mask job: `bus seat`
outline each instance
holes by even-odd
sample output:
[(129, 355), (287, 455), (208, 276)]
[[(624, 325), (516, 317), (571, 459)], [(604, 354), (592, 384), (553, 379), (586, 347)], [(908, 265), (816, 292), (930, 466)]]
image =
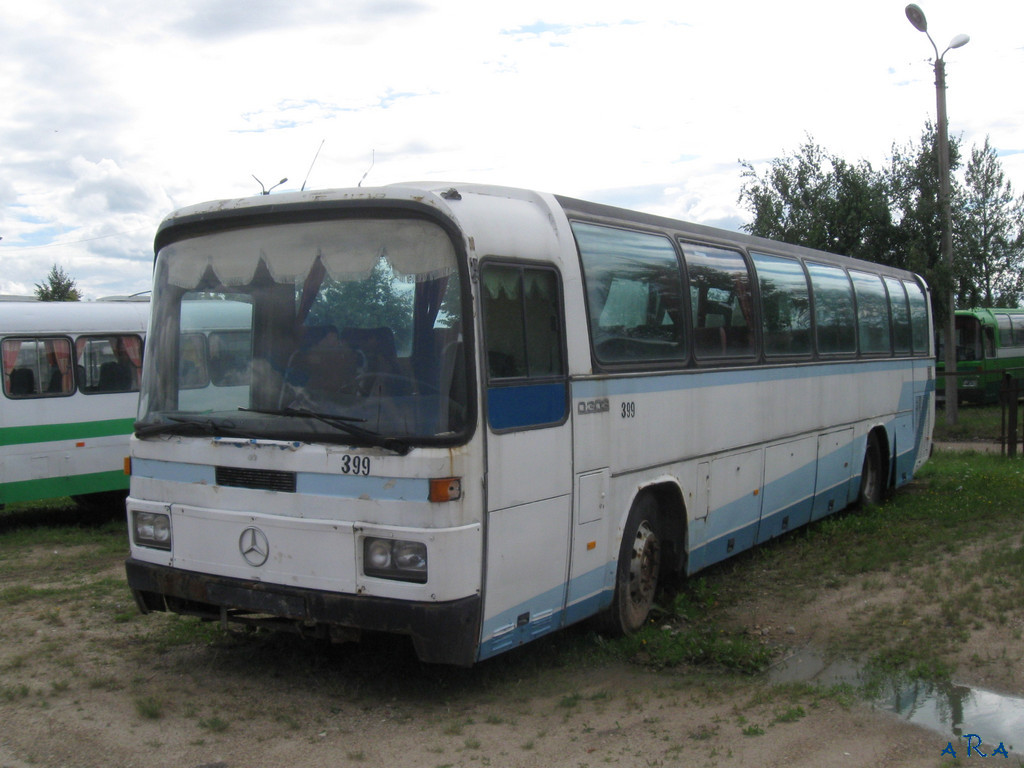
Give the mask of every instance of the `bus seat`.
[(35, 394), (35, 380), (34, 373), (30, 368), (20, 367), (12, 370), (10, 374), (10, 381), (9, 394), (16, 396), (25, 396)]
[(63, 391), (63, 375), (58, 367), (55, 366), (51, 368), (49, 383), (47, 389), (47, 393), (59, 393)]
[(367, 365), (370, 370), (390, 373), (397, 369), (397, 354), (393, 331), (388, 327), (367, 328), (345, 327), (340, 334), (341, 339), (363, 353), (367, 360)]
[(345, 327), (341, 332), (340, 338), (355, 350), (360, 353), (365, 360), (365, 374), (372, 376), (380, 373), (379, 382), (389, 395), (408, 395), (410, 387), (404, 380), (406, 379), (398, 362), (396, 346), (392, 329), (385, 326), (370, 328)]
[(109, 361), (101, 364), (99, 371), (98, 391), (103, 392), (113, 392), (128, 391), (131, 385), (130, 374), (122, 364), (114, 361)]

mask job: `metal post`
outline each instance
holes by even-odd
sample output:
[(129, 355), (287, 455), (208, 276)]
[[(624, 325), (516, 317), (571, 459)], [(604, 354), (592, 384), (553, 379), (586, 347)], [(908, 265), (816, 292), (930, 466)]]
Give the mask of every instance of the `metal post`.
[(946, 109), (946, 90), (944, 60), (941, 56), (936, 56), (935, 67), (938, 122), (938, 152), (940, 208), (942, 220), (941, 255), (948, 270), (949, 288), (947, 309), (948, 315), (945, 331), (945, 413), (947, 425), (956, 425), (958, 420), (958, 389), (955, 323), (956, 291), (952, 237), (951, 194), (948, 140), (948, 127)]
[(949, 156), (948, 143), (948, 124), (946, 110), (946, 89), (944, 63), (944, 54), (950, 50), (961, 47), (969, 42), (969, 36), (961, 34), (954, 37), (947, 48), (940, 54), (937, 46), (928, 31), (927, 19), (921, 8), (912, 2), (904, 8), (907, 18), (916, 29), (926, 35), (935, 52), (935, 66), (938, 122), (938, 158), (941, 223), (942, 228), (941, 243), (941, 255), (949, 273), (948, 298), (948, 317), (945, 333), (945, 407), (947, 424), (951, 426), (957, 424), (958, 410), (958, 381), (956, 375), (955, 299), (954, 262), (952, 243), (952, 228)]
[(1016, 382), (1012, 377), (1008, 377), (1008, 421), (1007, 430), (1008, 434), (1007, 439), (1007, 456), (1013, 458), (1017, 455), (1018, 429), (1018, 391)]

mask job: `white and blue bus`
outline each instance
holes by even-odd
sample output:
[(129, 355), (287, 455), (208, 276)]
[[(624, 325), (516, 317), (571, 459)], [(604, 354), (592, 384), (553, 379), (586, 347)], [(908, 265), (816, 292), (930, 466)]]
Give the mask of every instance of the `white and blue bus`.
[(0, 301), (0, 343), (3, 367), (3, 396), (0, 400), (0, 504), (69, 496), (88, 506), (125, 496), (129, 479), (125, 469), (129, 437), (137, 411), (144, 335), (149, 313), (149, 301), (106, 300), (91, 302)]
[[(906, 271), (720, 230), (536, 192), (488, 186), (411, 184), (220, 201), (184, 209), (169, 216), (157, 230), (151, 325), (132, 449), (127, 578), (142, 612), (166, 610), (229, 622), (287, 627), (340, 641), (375, 630), (407, 634), (424, 661), (469, 665), (591, 616), (612, 632), (633, 632), (645, 623), (660, 579), (672, 573), (690, 574), (792, 529), (909, 482), (931, 451), (935, 370), (928, 286)], [(161, 371), (181, 369), (189, 354), (182, 326), (182, 303), (203, 299), (250, 306), (250, 326), (233, 347), (239, 357), (232, 401), (197, 398)]]

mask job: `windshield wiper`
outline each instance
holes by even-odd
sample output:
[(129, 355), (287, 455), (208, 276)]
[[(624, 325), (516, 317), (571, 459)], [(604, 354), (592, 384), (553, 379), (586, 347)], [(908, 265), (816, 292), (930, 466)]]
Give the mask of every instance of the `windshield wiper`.
[(201, 418), (165, 415), (165, 422), (140, 425), (136, 424), (134, 430), (135, 436), (144, 437), (167, 433), (181, 432), (183, 428), (191, 428), (187, 431), (195, 431), (214, 436), (221, 434), (227, 434), (233, 436), (248, 436), (247, 432), (238, 428), (236, 424), (229, 420), (215, 420), (211, 418)]
[(365, 419), (323, 413), (303, 408), (264, 409), (239, 407), (239, 411), (268, 415), (313, 419), (332, 427), (340, 431), (365, 441), (370, 446), (383, 448), (394, 452), (399, 455), (405, 455), (411, 450), (411, 446), (397, 438), (385, 436), (377, 432), (355, 425), (365, 421)]

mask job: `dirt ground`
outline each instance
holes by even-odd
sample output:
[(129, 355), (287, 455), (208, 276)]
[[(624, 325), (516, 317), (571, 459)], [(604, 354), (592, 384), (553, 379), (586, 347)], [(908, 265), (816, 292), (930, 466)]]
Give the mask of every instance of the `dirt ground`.
[[(290, 635), (230, 638), (168, 615), (138, 616), (124, 586), (121, 559), (112, 555), (84, 574), (65, 574), (56, 564), (91, 555), (74, 550), (8, 553), (0, 584), (0, 761), (2, 768), (48, 766), (180, 768), (297, 768), (307, 766), (513, 766), (527, 768), (584, 768), (590, 766), (952, 766), (941, 754), (951, 737), (913, 725), (859, 698), (802, 686), (778, 686), (769, 676), (743, 677), (696, 669), (652, 671), (634, 665), (566, 659), (559, 646), (587, 647), (581, 632), (571, 632), (466, 671), (421, 666), (405, 643), (378, 638), (357, 646), (326, 646)], [(756, 596), (731, 612), (736, 624), (780, 648), (780, 656), (824, 644), (832, 631), (846, 627), (865, 600), (884, 600), (902, 587), (894, 582), (867, 592), (854, 583), (823, 592), (805, 605), (790, 608)], [(1024, 696), (1018, 625), (978, 628), (958, 662), (959, 683)], [(1015, 754), (1004, 764), (1021, 765)]]

